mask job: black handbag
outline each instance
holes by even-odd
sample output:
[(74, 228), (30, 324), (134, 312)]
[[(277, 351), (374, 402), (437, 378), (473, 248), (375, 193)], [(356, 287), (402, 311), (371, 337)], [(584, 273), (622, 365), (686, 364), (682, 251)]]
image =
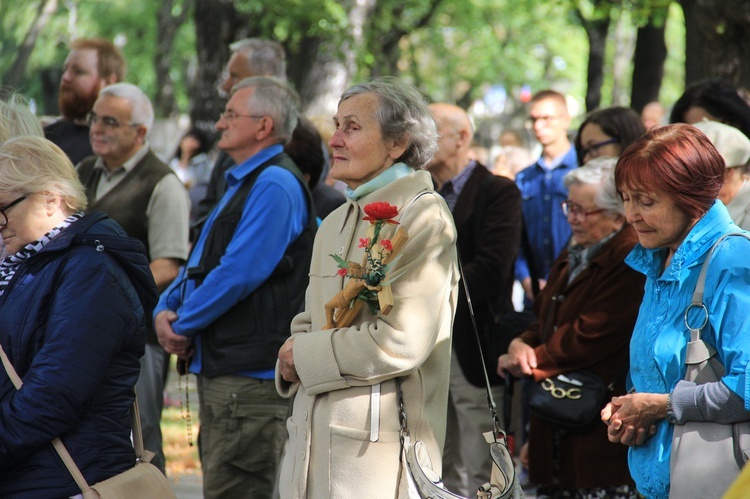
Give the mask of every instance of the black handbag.
[[(614, 390), (614, 383), (607, 384), (599, 375), (586, 370), (580, 370), (567, 372), (531, 384), (527, 396), (527, 402), (531, 412), (551, 423), (562, 428), (572, 429), (585, 427), (596, 421), (609, 393)], [(564, 301), (565, 295), (559, 294), (552, 297), (552, 303), (544, 325), (542, 343), (546, 342), (555, 321), (558, 304)]]
[(601, 410), (612, 387), (608, 387), (600, 376), (585, 370), (564, 373), (551, 378), (547, 378), (530, 386), (528, 397), (529, 408), (536, 415), (558, 426), (572, 428), (579, 428), (587, 426), (598, 419)]

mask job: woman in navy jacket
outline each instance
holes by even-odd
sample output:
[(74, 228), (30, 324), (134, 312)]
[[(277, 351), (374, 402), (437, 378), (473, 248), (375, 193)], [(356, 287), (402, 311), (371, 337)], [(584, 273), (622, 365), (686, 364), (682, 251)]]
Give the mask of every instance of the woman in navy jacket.
[(136, 464), (130, 437), (130, 411), (145, 339), (145, 322), (157, 300), (156, 290), (142, 243), (127, 237), (122, 229), (104, 214), (83, 215), (87, 200), (74, 168), (63, 152), (49, 141), (35, 137), (19, 137), (0, 146), (0, 232), (10, 255), (0, 264), (0, 343), (24, 383), (17, 391), (4, 370), (0, 370), (0, 498), (65, 498), (81, 493), (50, 443), (59, 436), (90, 485), (120, 473)]

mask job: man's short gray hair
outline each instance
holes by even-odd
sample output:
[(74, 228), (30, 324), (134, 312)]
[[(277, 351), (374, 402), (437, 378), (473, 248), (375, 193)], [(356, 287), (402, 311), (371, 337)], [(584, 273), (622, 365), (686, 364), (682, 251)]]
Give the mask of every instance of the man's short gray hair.
[(99, 94), (99, 98), (107, 95), (124, 99), (130, 103), (132, 109), (130, 119), (132, 123), (140, 125), (145, 125), (148, 130), (152, 128), (154, 120), (154, 111), (150, 100), (140, 88), (130, 83), (117, 83), (103, 87)]
[(614, 179), (614, 170), (617, 163), (617, 158), (605, 157), (600, 157), (591, 160), (583, 166), (573, 170), (565, 176), (564, 181), (565, 188), (569, 189), (571, 185), (579, 184), (594, 185), (598, 187), (595, 199), (596, 205), (600, 208), (612, 212), (624, 215), (624, 206), (621, 199), (616, 190)]
[(286, 64), (284, 48), (278, 43), (274, 41), (260, 38), (246, 38), (230, 44), (230, 50), (234, 53), (239, 53), (244, 55), (247, 60), (247, 70), (252, 74), (258, 76), (271, 76), (286, 80)]
[(417, 169), (424, 167), (432, 158), (438, 149), (438, 135), (435, 123), (429, 111), (426, 100), (415, 87), (395, 77), (382, 77), (367, 83), (353, 86), (342, 94), (339, 104), (355, 95), (374, 93), (379, 97), (379, 105), (376, 115), (384, 139), (389, 139), (399, 142), (405, 139), (408, 145), (402, 156), (396, 160)]
[(274, 133), (281, 143), (286, 143), (290, 139), (297, 124), (300, 106), (299, 98), (295, 91), (291, 89), (285, 80), (274, 77), (251, 77), (241, 81), (233, 87), (232, 94), (244, 88), (254, 87), (251, 98), (247, 104), (254, 114), (271, 116), (274, 123)]

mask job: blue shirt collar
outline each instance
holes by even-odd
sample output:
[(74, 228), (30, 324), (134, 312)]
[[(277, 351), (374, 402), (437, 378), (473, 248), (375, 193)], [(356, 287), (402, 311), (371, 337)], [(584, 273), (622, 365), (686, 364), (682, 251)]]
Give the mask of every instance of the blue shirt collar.
[(259, 166), (268, 160), (283, 152), (283, 144), (274, 144), (258, 152), (243, 162), (231, 168), (225, 173), (228, 186), (231, 186), (241, 181)]
[[(673, 256), (668, 268), (662, 274), (662, 266), (667, 250), (663, 248), (651, 249), (646, 249), (638, 243), (626, 258), (625, 262), (634, 269), (652, 278), (677, 279), (682, 270), (694, 265), (702, 263), (708, 250), (723, 233), (740, 231), (739, 227), (735, 226), (724, 204), (718, 198), (709, 210), (696, 223), (682, 242)], [(729, 231), (725, 228), (729, 226)]]
[(414, 172), (414, 169), (401, 162), (393, 165), (371, 180), (353, 190), (347, 187), (346, 190), (346, 196), (351, 200), (356, 201), (369, 194), (396, 180), (409, 175)]

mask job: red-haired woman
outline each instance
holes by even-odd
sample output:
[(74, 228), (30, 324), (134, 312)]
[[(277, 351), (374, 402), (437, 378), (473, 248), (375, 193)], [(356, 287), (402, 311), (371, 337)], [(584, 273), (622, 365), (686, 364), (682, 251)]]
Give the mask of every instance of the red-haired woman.
[[(691, 421), (730, 423), (749, 419), (750, 381), (746, 376), (750, 354), (750, 313), (750, 241), (742, 237), (730, 237), (720, 243), (710, 261), (703, 300), (709, 318), (701, 338), (717, 351), (726, 373), (720, 381), (698, 385), (685, 381), (685, 350), (690, 334), (684, 319), (702, 266), (711, 247), (724, 234), (742, 232), (731, 219), (724, 205), (716, 199), (725, 175), (724, 161), (705, 135), (693, 126), (679, 124), (655, 129), (629, 147), (620, 158), (615, 173), (616, 185), (624, 201), (627, 220), (635, 229), (640, 242), (627, 258), (626, 263), (647, 276), (645, 293), (631, 341), (629, 385), (633, 393), (612, 400), (602, 412), (602, 419), (609, 424), (609, 439), (630, 446), (629, 467), (639, 492), (649, 498), (667, 498), (670, 491), (670, 462), (672, 438), (675, 426)], [(695, 497), (721, 497), (712, 463), (695, 454), (696, 466), (696, 483), (713, 484), (718, 489)], [(687, 321), (699, 326), (706, 313), (699, 307), (692, 307)]]

